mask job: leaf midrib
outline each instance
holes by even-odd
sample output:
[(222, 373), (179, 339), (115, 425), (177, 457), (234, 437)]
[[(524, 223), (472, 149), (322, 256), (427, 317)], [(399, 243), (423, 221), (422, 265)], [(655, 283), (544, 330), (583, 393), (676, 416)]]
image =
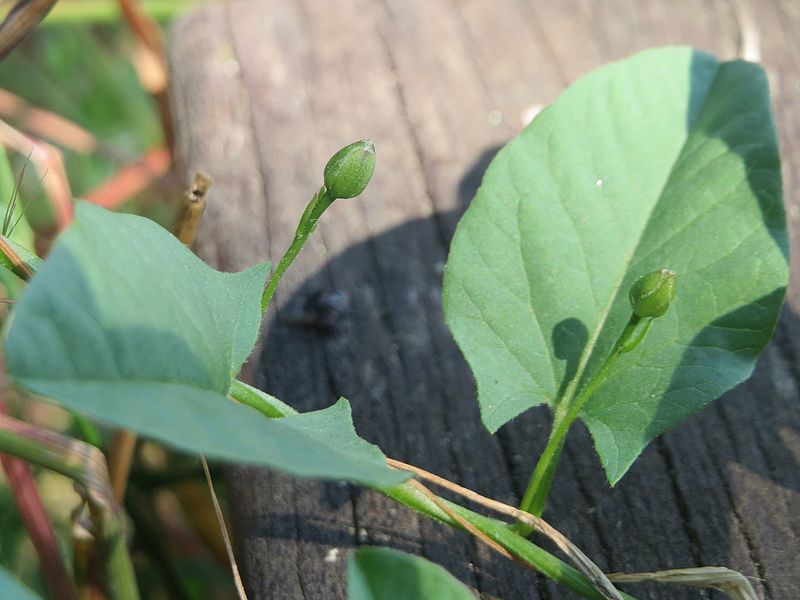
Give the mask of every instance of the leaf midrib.
[(597, 342), (606, 324), (615, 300), (619, 297), (620, 291), (629, 271), (631, 265), (641, 245), (645, 233), (649, 228), (653, 215), (663, 198), (664, 192), (673, 176), (675, 169), (686, 149), (696, 123), (705, 109), (707, 101), (717, 83), (718, 76), (722, 65), (718, 61), (715, 66), (714, 75), (704, 97), (696, 112), (695, 117), (689, 126), (684, 140), (662, 185), (657, 199), (652, 206), (630, 254), (625, 260), (625, 268), (620, 279), (613, 292), (609, 296), (609, 300), (595, 329), (587, 342), (586, 348), (582, 354), (574, 376), (567, 387), (563, 396), (556, 399), (555, 405), (557, 408), (564, 405), (567, 410), (571, 403), (586, 386), (588, 382), (581, 385), (587, 367), (596, 349)]

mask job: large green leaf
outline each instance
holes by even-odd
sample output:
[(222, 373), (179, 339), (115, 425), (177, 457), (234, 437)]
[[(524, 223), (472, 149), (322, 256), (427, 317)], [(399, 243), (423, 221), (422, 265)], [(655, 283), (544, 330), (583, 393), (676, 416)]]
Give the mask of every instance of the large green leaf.
[(424, 559), (388, 548), (366, 547), (360, 549), (352, 555), (348, 561), (348, 600), (475, 600), (474, 596), (467, 587), (440, 566)]
[(40, 598), (25, 587), (8, 572), (4, 568), (0, 567), (0, 597), (4, 600), (37, 600)]
[(620, 359), (582, 411), (610, 481), (617, 482), (649, 441), (750, 375), (756, 357), (773, 332), (787, 280), (787, 240), (782, 202), (779, 154), (771, 116), (766, 78), (760, 66), (740, 61), (718, 63), (712, 56), (685, 48), (666, 48), (642, 53), (599, 69), (573, 85), (497, 155), (455, 234), (445, 276), (443, 298), (447, 322), (476, 376), (483, 421), (492, 432), (527, 408), (543, 403), (564, 408), (596, 373), (631, 313), (626, 294), (635, 277), (663, 266), (678, 272), (678, 296), (669, 312), (654, 323), (643, 343)]
[(267, 263), (238, 274), (219, 273), (203, 263), (170, 234), (146, 218), (112, 213), (82, 202), (78, 207), (76, 221), (62, 237), (16, 306), (6, 338), (6, 360), (10, 375), (25, 388), (112, 425), (134, 430), (182, 449), (234, 461), (269, 465), (297, 475), (352, 480), (372, 485), (390, 485), (406, 478), (387, 468), (379, 450), (356, 436), (345, 400), (323, 411), (269, 420), (247, 407), (227, 399), (231, 384), (257, 339), (260, 321), (260, 298), (268, 268)]

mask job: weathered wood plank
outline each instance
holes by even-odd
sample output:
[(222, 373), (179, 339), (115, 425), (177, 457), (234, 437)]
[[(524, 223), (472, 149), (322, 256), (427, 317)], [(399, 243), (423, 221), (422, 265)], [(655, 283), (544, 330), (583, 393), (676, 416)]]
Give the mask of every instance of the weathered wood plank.
[[(440, 273), (456, 222), (494, 149), (519, 131), (531, 106), (549, 103), (565, 85), (600, 64), (657, 44), (688, 43), (730, 59), (739, 50), (740, 32), (733, 3), (726, 0), (524, 2), (520, 0), (342, 0), (335, 5), (309, 0), (235, 1), (207, 6), (183, 20), (173, 31), (171, 50), (179, 153), (185, 174), (201, 168), (216, 178), (198, 250), (219, 268), (240, 269), (266, 257), (277, 259), (288, 244), (304, 204), (319, 184), (322, 164), (338, 146), (367, 135), (375, 139), (380, 165), (365, 197), (335, 204), (282, 287), (266, 322), (264, 353), (248, 365), (247, 375), (259, 385), (302, 410), (321, 407), (342, 394), (352, 400), (358, 431), (393, 456), (415, 463), (498, 499), (515, 503), (547, 434), (549, 419), (543, 410), (532, 411), (492, 437), (480, 425), (471, 376), (441, 320)], [(763, 598), (800, 598), (800, 575), (794, 553), (800, 531), (800, 417), (798, 411), (798, 287), (792, 285), (777, 339), (762, 359), (753, 379), (653, 444), (615, 490), (607, 487), (585, 430), (572, 433), (547, 517), (608, 570), (645, 570), (700, 564), (725, 564), (765, 580), (756, 584)], [(429, 522), (377, 495), (348, 486), (302, 481), (254, 469), (233, 469), (230, 479), (241, 559), (253, 598), (343, 598), (343, 561), (347, 549), (363, 543), (388, 544), (440, 562), (487, 598), (567, 598), (568, 593), (477, 546), (472, 539)], [(771, 81), (783, 146), (789, 219), (796, 232), (800, 124), (797, 120), (800, 52), (792, 37), (800, 24), (800, 8), (790, 0), (765, 0), (753, 14)], [(698, 592), (638, 586), (640, 598), (697, 598)]]

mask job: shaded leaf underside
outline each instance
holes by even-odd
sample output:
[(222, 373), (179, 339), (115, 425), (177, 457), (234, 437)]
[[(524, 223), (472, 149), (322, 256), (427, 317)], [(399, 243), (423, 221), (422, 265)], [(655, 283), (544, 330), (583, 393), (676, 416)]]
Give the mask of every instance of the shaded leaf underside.
[(267, 263), (238, 274), (220, 273), (208, 267), (166, 231), (144, 218), (115, 214), (87, 204), (79, 204), (75, 223), (66, 231), (17, 304), (6, 338), (6, 363), (11, 376), (26, 389), (109, 424), (132, 430), (188, 451), (237, 462), (269, 465), (296, 475), (350, 480), (383, 487), (407, 478), (385, 466), (382, 452), (355, 435), (348, 402), (343, 400), (325, 410), (272, 420), (227, 398), (234, 378), (255, 344), (261, 322), (260, 298), (268, 268)]

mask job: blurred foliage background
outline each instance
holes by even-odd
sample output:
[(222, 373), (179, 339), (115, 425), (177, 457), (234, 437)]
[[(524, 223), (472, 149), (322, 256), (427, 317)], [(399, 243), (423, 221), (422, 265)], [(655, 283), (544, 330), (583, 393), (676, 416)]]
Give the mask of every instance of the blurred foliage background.
[[(202, 0), (60, 0), (33, 33), (0, 63), (0, 139), (8, 157), (0, 156), (0, 205), (7, 205), (14, 194), (31, 227), (22, 220), (14, 238), (44, 254), (69, 217), (69, 198), (86, 198), (112, 209), (137, 212), (169, 226), (185, 183), (171, 179), (168, 133), (155, 88), (159, 87), (159, 72), (144, 48), (138, 26), (123, 14), (123, 5), (133, 6), (151, 18), (163, 34), (172, 20)], [(149, 442), (139, 443), (125, 503), (132, 537), (132, 553), (143, 598), (219, 599), (236, 597), (201, 468), (196, 458), (177, 456)], [(42, 597), (50, 597), (37, 558), (6, 480), (0, 475), (0, 562)], [(55, 527), (66, 563), (71, 564), (71, 513), (80, 502), (71, 482), (57, 475), (34, 469), (37, 486)], [(10, 411), (26, 420), (89, 441), (107, 446), (111, 433), (80, 422), (53, 406), (12, 404)], [(5, 14), (13, 2), (0, 2), (0, 11)], [(222, 478), (217, 476), (218, 492), (224, 498)]]

